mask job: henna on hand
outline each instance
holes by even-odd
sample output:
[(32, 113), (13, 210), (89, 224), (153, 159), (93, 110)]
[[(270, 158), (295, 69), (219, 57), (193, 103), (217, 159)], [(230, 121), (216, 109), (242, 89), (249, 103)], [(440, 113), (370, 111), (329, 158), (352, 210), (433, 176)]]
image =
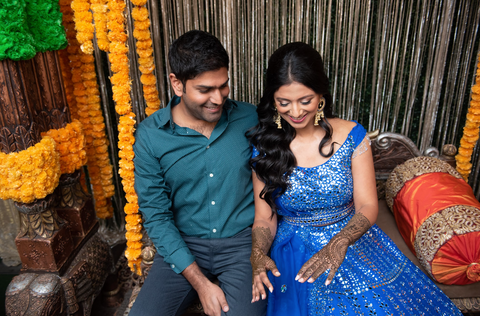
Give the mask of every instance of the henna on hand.
[(328, 269), (330, 269), (330, 271), (325, 284), (330, 284), (334, 276), (344, 259), (349, 246), (353, 244), (370, 228), (371, 224), (369, 220), (361, 213), (356, 213), (350, 220), (345, 227), (328, 242), (328, 244), (310, 258), (302, 267), (299, 271), (295, 279), (303, 283), (308, 277), (308, 282), (312, 283), (323, 273)]
[(252, 267), (252, 303), (258, 301), (261, 295), (261, 299), (266, 299), (266, 294), (264, 286), (268, 288), (270, 292), (273, 292), (273, 287), (267, 275), (267, 270), (271, 270), (274, 275), (278, 277), (280, 274), (273, 260), (267, 256), (268, 251), (273, 241), (273, 236), (269, 228), (261, 227), (255, 227), (252, 231), (252, 250), (250, 259)]
[(260, 227), (255, 227), (252, 231), (252, 248), (251, 255), (250, 259), (252, 267), (252, 283), (254, 283), (254, 277), (261, 274), (259, 273), (265, 272), (268, 270), (276, 270), (277, 268), (273, 260), (266, 255), (273, 241), (273, 236), (272, 236), (270, 228)]

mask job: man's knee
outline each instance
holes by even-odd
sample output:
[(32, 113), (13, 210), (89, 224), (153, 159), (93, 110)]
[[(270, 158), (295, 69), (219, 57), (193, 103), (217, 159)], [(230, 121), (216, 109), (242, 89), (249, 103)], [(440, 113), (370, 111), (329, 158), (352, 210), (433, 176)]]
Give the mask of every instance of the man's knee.
[(168, 264), (164, 262), (162, 257), (157, 255), (153, 264), (130, 311), (130, 316), (169, 315), (175, 316), (181, 314), (197, 296), (195, 291), (187, 280), (180, 274), (175, 273)]

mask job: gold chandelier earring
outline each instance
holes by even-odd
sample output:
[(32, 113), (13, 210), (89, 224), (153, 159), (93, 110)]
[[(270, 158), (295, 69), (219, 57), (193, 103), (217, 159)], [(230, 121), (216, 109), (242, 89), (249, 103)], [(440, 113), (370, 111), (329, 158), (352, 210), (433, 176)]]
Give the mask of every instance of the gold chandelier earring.
[(274, 115), (274, 120), (277, 125), (278, 130), (279, 129), (282, 129), (281, 121), (281, 117), (276, 108), (275, 109), (276, 115)]
[(318, 107), (317, 112), (315, 116), (314, 122), (314, 126), (318, 126), (320, 121), (324, 118), (324, 114), (323, 110), (325, 106), (325, 102), (326, 102), (324, 97), (323, 96), (320, 100)]

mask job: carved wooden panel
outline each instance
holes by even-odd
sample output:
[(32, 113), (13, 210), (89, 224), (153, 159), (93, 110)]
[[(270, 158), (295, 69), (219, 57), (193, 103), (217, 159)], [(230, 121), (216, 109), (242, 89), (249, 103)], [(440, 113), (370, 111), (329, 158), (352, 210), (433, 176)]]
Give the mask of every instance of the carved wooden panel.
[(63, 82), (57, 52), (38, 53), (34, 59), (22, 61), (16, 61), (6, 60), (0, 61), (0, 150), (5, 153), (16, 152), (23, 150), (39, 142), (41, 138), (40, 133), (53, 128), (57, 129), (65, 126), (70, 120), (70, 115), (64, 91)]
[[(398, 165), (408, 160), (422, 155), (422, 154), (415, 144), (407, 137), (400, 134), (386, 132), (388, 133), (383, 133), (373, 140), (371, 145), (372, 149), (375, 170), (377, 179), (386, 179), (392, 170)], [(423, 155), (439, 158), (439, 151), (432, 147), (427, 149)]]

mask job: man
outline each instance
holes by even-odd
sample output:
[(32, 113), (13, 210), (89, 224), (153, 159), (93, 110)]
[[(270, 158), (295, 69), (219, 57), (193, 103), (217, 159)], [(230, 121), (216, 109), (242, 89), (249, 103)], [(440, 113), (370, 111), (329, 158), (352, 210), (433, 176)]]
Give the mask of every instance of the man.
[[(176, 96), (170, 101), (167, 107), (156, 112), (141, 123), (136, 133), (135, 154), (135, 186), (146, 230), (158, 251), (151, 269), (131, 311), (130, 315), (180, 315), (198, 294), (206, 315), (264, 315), (266, 308), (264, 301), (251, 304), (252, 283), (250, 262), (251, 240), (251, 227), (254, 217), (253, 195), (250, 169), (247, 163), (252, 152), (244, 133), (258, 122), (255, 107), (250, 104), (229, 100), (228, 55), (217, 38), (205, 32), (196, 30), (187, 32), (172, 43), (169, 53), (169, 61), (172, 72), (169, 78)], [(210, 280), (218, 277), (219, 287)]]

